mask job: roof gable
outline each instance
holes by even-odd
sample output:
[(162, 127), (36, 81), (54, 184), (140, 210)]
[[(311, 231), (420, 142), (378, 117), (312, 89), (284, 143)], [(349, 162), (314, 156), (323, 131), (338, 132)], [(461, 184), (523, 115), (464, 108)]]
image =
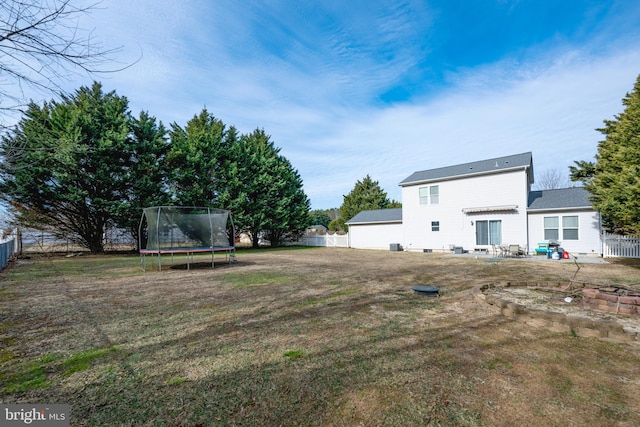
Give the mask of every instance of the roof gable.
[(400, 186), (410, 185), (433, 180), (449, 179), (466, 176), (480, 174), (500, 172), (515, 169), (530, 167), (529, 177), (530, 183), (533, 183), (532, 158), (532, 152), (525, 153), (490, 159), (439, 168), (420, 171), (415, 172), (399, 183)]
[(402, 222), (402, 208), (389, 208), (391, 209), (368, 210), (362, 211), (345, 223), (347, 224), (377, 223)]
[(528, 199), (528, 210), (541, 210), (552, 209), (575, 208), (592, 208), (592, 204), (589, 198), (590, 194), (587, 190), (581, 187), (568, 188), (548, 190), (530, 191)]

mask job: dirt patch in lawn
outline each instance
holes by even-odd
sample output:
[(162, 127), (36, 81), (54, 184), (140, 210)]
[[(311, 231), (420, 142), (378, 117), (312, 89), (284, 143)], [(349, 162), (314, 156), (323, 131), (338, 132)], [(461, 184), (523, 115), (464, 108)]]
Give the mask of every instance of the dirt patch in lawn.
[(567, 286), (496, 286), (483, 292), (487, 295), (493, 295), (510, 302), (522, 305), (528, 309), (540, 310), (572, 315), (589, 319), (610, 321), (621, 325), (625, 331), (636, 334), (640, 334), (640, 318), (633, 316), (595, 309), (585, 306), (582, 301), (581, 286), (578, 291), (571, 292), (566, 290)]
[[(190, 271), (165, 265), (163, 271), (142, 271), (137, 256), (117, 256), (35, 259), (21, 262), (3, 274), (0, 290), (0, 398), (3, 403), (71, 403), (73, 425), (477, 425), (636, 425), (640, 415), (640, 355), (635, 347), (536, 328), (497, 315), (472, 297), (472, 289), (479, 284), (507, 281), (558, 281), (579, 280), (632, 287), (640, 283), (640, 268), (630, 263), (584, 264), (577, 273), (574, 264), (505, 259), (498, 262), (418, 253), (338, 249), (296, 249), (238, 252), (238, 262), (207, 268), (206, 258), (196, 259)], [(440, 298), (428, 298), (411, 291), (414, 284), (440, 287)], [(174, 267), (186, 263), (176, 257)]]

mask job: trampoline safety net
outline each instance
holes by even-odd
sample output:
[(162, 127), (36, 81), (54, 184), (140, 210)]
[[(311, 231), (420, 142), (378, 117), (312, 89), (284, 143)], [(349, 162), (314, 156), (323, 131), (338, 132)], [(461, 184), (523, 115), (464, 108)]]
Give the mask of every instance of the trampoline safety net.
[(176, 249), (190, 249), (201, 248), (230, 247), (229, 235), (233, 236), (233, 223), (229, 211), (220, 209), (197, 207), (163, 206), (144, 208), (140, 226), (140, 249), (160, 251)]
[(173, 254), (187, 254), (187, 270), (194, 261), (194, 254), (211, 253), (211, 268), (215, 267), (214, 259), (215, 253), (223, 253), (226, 260), (230, 263), (235, 260), (235, 245), (229, 242), (229, 236), (233, 239), (235, 231), (231, 214), (228, 210), (202, 207), (189, 207), (162, 206), (145, 208), (140, 222), (139, 231), (140, 240), (139, 245), (143, 271), (146, 271), (146, 255), (157, 256), (158, 270), (162, 270), (162, 254), (170, 255), (173, 263)]

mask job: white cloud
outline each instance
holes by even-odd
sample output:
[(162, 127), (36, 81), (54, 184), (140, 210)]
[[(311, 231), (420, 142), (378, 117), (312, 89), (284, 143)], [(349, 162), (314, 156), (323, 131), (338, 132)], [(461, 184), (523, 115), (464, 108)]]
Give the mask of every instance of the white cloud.
[[(246, 6), (240, 2), (114, 0), (105, 2), (106, 9), (94, 12), (86, 23), (106, 47), (123, 46), (120, 62), (131, 63), (143, 53), (141, 60), (124, 71), (99, 78), (107, 89), (128, 97), (134, 114), (144, 108), (167, 124), (174, 121), (182, 125), (205, 106), (212, 114), (245, 133), (263, 127), (301, 174), (314, 208), (337, 207), (356, 182), (369, 173), (394, 199), (401, 199), (397, 183), (414, 171), (528, 151), (533, 151), (536, 172), (549, 168), (564, 169), (575, 160), (593, 158), (600, 135), (594, 131), (604, 120), (622, 111), (621, 100), (640, 72), (640, 55), (637, 51), (637, 33), (599, 50), (590, 46), (558, 46), (552, 50), (533, 50), (527, 55), (466, 69), (450, 69), (445, 84), (437, 92), (394, 105), (385, 105), (378, 100), (381, 94), (402, 80), (407, 70), (428, 59), (429, 9), (418, 4), (410, 14), (406, 6), (365, 8), (328, 2), (309, 9), (296, 2)], [(68, 91), (90, 83), (90, 79), (68, 82)], [(356, 8), (360, 19), (352, 18)]]
[[(576, 160), (592, 159), (602, 135), (594, 130), (604, 122), (622, 111), (621, 99), (631, 89), (640, 70), (640, 55), (635, 50), (594, 58), (584, 58), (573, 53), (555, 59), (548, 65), (533, 64), (536, 70), (526, 78), (496, 79), (492, 86), (491, 74), (502, 74), (501, 63), (466, 75), (465, 79), (436, 98), (380, 109), (355, 110), (331, 125), (339, 132), (327, 137), (317, 132), (315, 145), (328, 148), (333, 157), (305, 157), (303, 153), (294, 153), (291, 160), (301, 170), (314, 206), (327, 207), (341, 204), (341, 196), (349, 191), (357, 180), (370, 173), (393, 198), (400, 198), (398, 182), (414, 171), (529, 151), (533, 151), (535, 170), (556, 169), (564, 171)], [(274, 134), (278, 142), (287, 146), (288, 141), (279, 138), (277, 129)]]

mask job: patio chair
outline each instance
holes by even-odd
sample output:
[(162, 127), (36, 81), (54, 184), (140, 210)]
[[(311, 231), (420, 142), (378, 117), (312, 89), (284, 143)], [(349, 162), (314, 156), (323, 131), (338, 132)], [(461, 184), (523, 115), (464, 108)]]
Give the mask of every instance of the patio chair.
[(524, 255), (524, 251), (521, 250), (518, 244), (513, 244), (509, 245), (509, 256), (514, 257), (519, 257), (523, 255)]
[(496, 246), (497, 256), (500, 257), (506, 257), (509, 255), (508, 251), (508, 247), (504, 246), (498, 245)]

